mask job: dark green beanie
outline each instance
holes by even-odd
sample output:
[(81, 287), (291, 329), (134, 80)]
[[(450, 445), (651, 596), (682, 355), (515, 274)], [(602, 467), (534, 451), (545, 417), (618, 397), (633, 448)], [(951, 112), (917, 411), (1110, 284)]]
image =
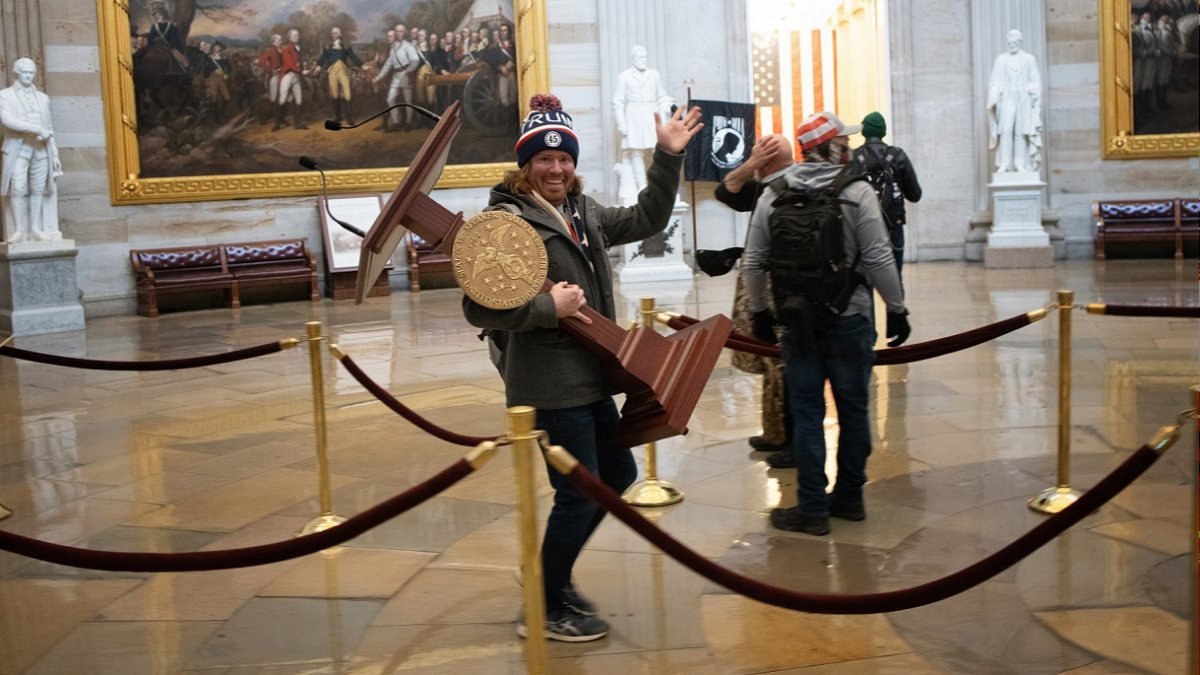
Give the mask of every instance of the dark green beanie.
[(883, 138), (886, 134), (886, 123), (884, 117), (878, 112), (871, 112), (862, 119), (862, 136), (869, 138)]

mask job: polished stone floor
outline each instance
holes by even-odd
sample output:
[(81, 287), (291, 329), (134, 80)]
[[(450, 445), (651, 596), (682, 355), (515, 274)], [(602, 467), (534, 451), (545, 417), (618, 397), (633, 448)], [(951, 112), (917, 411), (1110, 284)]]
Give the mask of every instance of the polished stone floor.
[[(1196, 434), (1191, 427), (1184, 440), (1117, 498), (1022, 562), (958, 596), (919, 609), (861, 616), (828, 616), (785, 611), (738, 596), (688, 571), (610, 517), (580, 559), (575, 580), (614, 628), (607, 640), (547, 646), (552, 673), (1185, 673), (1191, 668)], [(515, 575), (518, 545), (511, 456), (504, 450), (487, 467), (440, 495), (334, 551), (270, 565), (227, 571), (171, 574), (107, 573), (57, 566), (0, 551), (0, 673), (522, 673), (527, 668), (513, 622), (522, 601)], [(1044, 519), (1025, 502), (1056, 482), (1058, 325), (1055, 316), (967, 352), (875, 371), (866, 522), (835, 521), (829, 537), (813, 537), (773, 530), (766, 516), (772, 506), (794, 503), (794, 471), (769, 469), (745, 441), (759, 429), (759, 382), (721, 359), (694, 414), (689, 434), (657, 444), (658, 474), (686, 492), (684, 501), (646, 514), (699, 553), (746, 575), (796, 590), (852, 594), (904, 588), (941, 578), (995, 551)], [(243, 547), (291, 538), (320, 512), (308, 354), (301, 349), (229, 365), (145, 374), (78, 370), (0, 359), (0, 503), (15, 512), (0, 528), (57, 543), (106, 550), (173, 552)], [(23, 349), (108, 359), (158, 359), (212, 353), (303, 335), (305, 321), (316, 320), (371, 376), (435, 423), (462, 434), (489, 435), (504, 431), (502, 386), (474, 332), (461, 320), (457, 290), (429, 290), (352, 302), (295, 302), (89, 321), (85, 333), (17, 339)], [(1188, 388), (1197, 382), (1197, 321), (1096, 316), (1074, 311), (1069, 482), (1085, 490), (1193, 401)], [(915, 263), (904, 268), (915, 342), (952, 334), (1050, 304), (1056, 288), (1074, 289), (1076, 302), (1199, 305), (1195, 268), (1164, 261), (1070, 261), (1048, 270), (990, 270), (964, 263)], [(374, 401), (340, 366), (325, 361), (325, 395), (334, 512), (348, 517), (408, 488), (463, 456), (465, 449), (430, 437)], [(695, 317), (729, 311), (732, 277), (662, 288), (623, 288), (625, 326), (640, 295), (653, 295), (661, 305)], [(542, 517), (550, 493), (539, 470)]]

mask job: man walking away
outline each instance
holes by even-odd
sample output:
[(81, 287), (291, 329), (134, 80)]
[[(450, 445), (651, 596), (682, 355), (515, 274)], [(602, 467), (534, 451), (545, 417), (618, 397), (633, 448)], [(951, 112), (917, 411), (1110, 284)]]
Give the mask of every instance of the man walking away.
[(862, 134), (867, 141), (854, 151), (853, 158), (855, 172), (865, 176), (878, 195), (882, 214), (887, 225), (898, 275), (902, 270), (905, 241), (904, 227), (907, 222), (905, 201), (916, 203), (920, 201), (922, 192), (916, 173), (903, 149), (889, 145), (882, 140), (887, 130), (885, 119), (879, 112), (871, 112), (862, 120)]

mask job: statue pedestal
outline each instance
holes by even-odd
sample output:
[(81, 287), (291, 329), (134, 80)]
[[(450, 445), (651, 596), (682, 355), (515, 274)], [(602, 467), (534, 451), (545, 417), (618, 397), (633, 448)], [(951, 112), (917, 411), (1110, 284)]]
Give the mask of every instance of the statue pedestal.
[(1041, 202), (1044, 185), (1037, 172), (1010, 172), (993, 174), (993, 180), (988, 186), (992, 193), (993, 209), (993, 224), (987, 239), (984, 261), (986, 268), (1031, 268), (1052, 267), (1054, 262), (1054, 251), (1048, 234), (1042, 226)]
[(683, 217), (689, 208), (687, 203), (677, 199), (667, 228), (660, 234), (638, 243), (623, 245), (621, 255), (621, 261), (616, 270), (617, 280), (623, 284), (631, 283), (691, 280), (693, 276), (692, 268), (683, 260)]
[(46, 242), (24, 242), (13, 244), (0, 244), (0, 333), (19, 336), (83, 330), (85, 326), (85, 317), (76, 280), (75, 257), (77, 253), (72, 239)]

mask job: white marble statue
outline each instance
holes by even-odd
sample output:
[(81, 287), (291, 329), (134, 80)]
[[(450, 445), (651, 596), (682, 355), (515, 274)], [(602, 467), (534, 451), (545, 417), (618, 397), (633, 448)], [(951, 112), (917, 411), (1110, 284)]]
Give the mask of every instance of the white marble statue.
[[(669, 116), (674, 99), (669, 96), (661, 83), (659, 73), (647, 67), (647, 50), (641, 46), (635, 46), (630, 49), (631, 67), (618, 74), (613, 104), (618, 130), (622, 136), (620, 160), (626, 167), (617, 172), (621, 182), (618, 192), (624, 205), (636, 202), (636, 195), (645, 187), (646, 156), (656, 145), (656, 123), (653, 115), (657, 112), (665, 121)], [(632, 186), (624, 184), (632, 178)]]
[(996, 57), (988, 85), (987, 108), (989, 123), (989, 148), (996, 150), (995, 165), (997, 173), (1037, 171), (1040, 165), (1041, 141), (1041, 83), (1037, 63), (1033, 56), (1021, 49), (1024, 36), (1015, 28), (1007, 33), (1007, 51)]
[(48, 96), (38, 90), (34, 84), (36, 65), (30, 58), (19, 58), (14, 65), (15, 83), (0, 92), (0, 120), (4, 131), (2, 172), (0, 176), (0, 197), (3, 201), (5, 243), (16, 243), (27, 240), (42, 241), (61, 240), (57, 217), (56, 178), (63, 174), (53, 134)]

